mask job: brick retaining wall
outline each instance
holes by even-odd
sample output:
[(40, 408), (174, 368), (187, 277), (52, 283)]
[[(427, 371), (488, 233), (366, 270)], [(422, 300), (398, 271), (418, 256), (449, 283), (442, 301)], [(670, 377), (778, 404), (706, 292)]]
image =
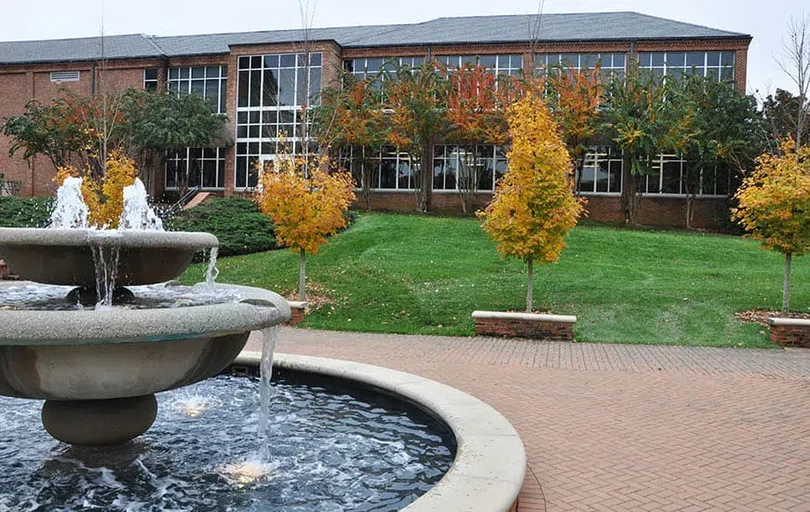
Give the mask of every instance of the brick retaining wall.
[(541, 339), (551, 341), (573, 341), (574, 337), (573, 330), (577, 317), (519, 313), (508, 313), (477, 311), (473, 313), (476, 335), (481, 336), (511, 337)]
[(307, 303), (305, 302), (288, 301), (292, 314), (290, 319), (285, 325), (291, 326), (295, 326), (303, 322), (305, 318), (306, 312)]
[(795, 348), (810, 348), (810, 320), (791, 319), (781, 318), (769, 318), (768, 321), (770, 329), (770, 341), (784, 347)]

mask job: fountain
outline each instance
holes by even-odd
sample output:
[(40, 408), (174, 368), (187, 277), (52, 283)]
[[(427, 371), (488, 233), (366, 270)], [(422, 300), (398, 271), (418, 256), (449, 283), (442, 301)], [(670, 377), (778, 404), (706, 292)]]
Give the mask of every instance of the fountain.
[[(209, 284), (207, 296), (219, 295), (205, 304), (171, 308), (125, 307), (136, 299), (131, 287), (170, 282), (186, 269), (199, 249), (215, 250), (219, 242), (212, 234), (164, 232), (159, 218), (149, 209), (141, 180), (124, 190), (124, 209), (118, 230), (90, 229), (87, 224), (87, 209), (81, 198), (81, 178), (68, 178), (58, 193), (50, 229), (0, 229), (0, 253), (22, 279), (41, 284), (74, 287), (57, 308), (0, 311), (0, 395), (45, 400), (41, 419), (47, 431), (55, 438), (74, 445), (119, 445), (144, 433), (153, 423), (158, 409), (154, 393), (189, 385), (217, 374), (231, 362), (243, 348), (251, 331), (269, 328), (285, 321), (291, 315), (286, 301), (275, 293), (253, 288)], [(48, 289), (37, 286), (31, 291), (34, 295)], [(175, 285), (162, 285), (170, 296)]]
[[(49, 229), (0, 229), (0, 254), (22, 279), (36, 283), (0, 287), (0, 442), (0, 459), (6, 464), (0, 475), (0, 510), (268, 510), (291, 509), (306, 511), (366, 509), (394, 512), (413, 505), (415, 510), (463, 510), (502, 511), (512, 508), (524, 479), (525, 457), (521, 441), (510, 424), (491, 407), (459, 391), (418, 376), (350, 362), (286, 355), (273, 362), (277, 327), (291, 316), (285, 299), (267, 290), (215, 283), (217, 239), (210, 234), (166, 232), (146, 202), (145, 190), (139, 181), (124, 190), (125, 202), (118, 229), (97, 229), (88, 225), (88, 211), (82, 200), (81, 181), (68, 178), (60, 189)], [(204, 282), (190, 287), (171, 282), (187, 268), (198, 250), (209, 250), (211, 255)], [(263, 331), (263, 353), (242, 352), (251, 331)], [(251, 377), (222, 376), (221, 371), (233, 363), (237, 372)], [(274, 366), (282, 370), (271, 388), (270, 379)], [(19, 399), (45, 400), (39, 416), (35, 401)], [(40, 420), (50, 437), (36, 427)]]

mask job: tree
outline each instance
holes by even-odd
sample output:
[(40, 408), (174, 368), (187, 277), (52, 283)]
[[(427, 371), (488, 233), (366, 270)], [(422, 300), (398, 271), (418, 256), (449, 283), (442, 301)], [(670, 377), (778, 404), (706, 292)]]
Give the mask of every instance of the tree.
[(746, 178), (736, 195), (739, 205), (732, 215), (743, 227), (767, 249), (782, 252), (785, 256), (785, 267), (782, 308), (782, 314), (786, 316), (789, 312), (791, 264), (793, 255), (800, 256), (810, 251), (810, 147), (805, 146), (797, 149), (794, 142), (788, 141), (783, 144), (781, 156), (765, 153), (759, 157), (755, 172)]
[[(303, 156), (282, 155), (274, 162), (276, 167), (259, 169), (260, 173), (254, 199), (260, 210), (272, 220), (279, 245), (288, 247), (299, 253), (299, 295), (301, 302), (306, 300), (305, 286), (306, 282), (306, 254), (317, 254), (321, 246), (326, 243), (328, 237), (347, 226), (345, 212), (355, 198), (353, 181), (350, 175), (344, 172), (326, 172), (330, 166), (326, 155), (321, 155), (306, 163)], [(304, 175), (309, 168), (308, 178)]]
[(536, 82), (535, 87), (542, 87), (546, 90), (551, 112), (574, 163), (574, 169), (578, 170), (581, 178), (584, 157), (590, 142), (596, 134), (599, 126), (599, 109), (602, 102), (604, 87), (601, 76), (601, 69), (598, 64), (593, 69), (577, 71), (572, 67), (551, 69), (547, 71), (545, 81)]
[(775, 94), (767, 96), (762, 102), (762, 109), (761, 114), (765, 121), (765, 127), (773, 153), (777, 153), (781, 147), (781, 141), (795, 137), (796, 132), (810, 133), (810, 103), (805, 105), (802, 125), (797, 130), (796, 115), (800, 108), (800, 98), (783, 89), (777, 89)]
[(686, 200), (686, 228), (692, 229), (695, 200), (702, 187), (713, 182), (710, 177), (719, 169), (731, 169), (741, 172), (750, 167), (756, 158), (764, 149), (764, 130), (754, 97), (744, 95), (730, 84), (719, 82), (714, 78), (687, 74), (670, 86), (667, 115), (678, 129), (672, 131), (672, 149), (681, 155), (687, 161), (682, 178)]
[(429, 171), (432, 167), (432, 149), (434, 144), (443, 139), (448, 129), (446, 110), (448, 82), (442, 72), (431, 62), (418, 67), (398, 66), (394, 71), (386, 71), (382, 81), (384, 98), (383, 107), (386, 113), (384, 117), (388, 142), (392, 145), (408, 153), (412, 162), (420, 162), (416, 185), (417, 195), (417, 210), (424, 212), (430, 209), (430, 176)]
[(349, 153), (351, 161), (349, 167), (360, 173), (358, 183), (367, 210), (371, 209), (372, 180), (375, 175), (372, 171), (367, 154), (375, 154), (379, 152), (386, 139), (380, 92), (373, 87), (374, 80), (370, 78), (359, 80), (349, 74), (344, 74), (343, 87), (329, 87), (324, 90), (322, 104), (312, 110), (312, 133), (322, 146), (331, 150), (335, 149)]
[[(154, 93), (129, 89), (121, 93), (111, 93), (85, 97), (68, 92), (48, 104), (30, 101), (23, 115), (7, 117), (2, 124), (3, 133), (11, 138), (10, 157), (23, 150), (23, 158), (27, 160), (39, 155), (47, 157), (57, 169), (74, 164), (82, 174), (101, 179), (105, 173), (107, 148), (113, 148), (138, 161), (141, 168), (155, 156), (161, 157), (168, 151), (228, 143), (225, 127), (226, 117), (212, 114), (211, 104), (197, 94), (177, 96), (168, 92)], [(181, 191), (187, 189), (188, 175), (179, 176)], [(150, 174), (146, 180), (154, 189)]]
[(558, 261), (568, 233), (576, 224), (583, 211), (582, 203), (573, 195), (573, 184), (570, 178), (570, 156), (558, 133), (557, 127), (543, 101), (537, 93), (530, 92), (510, 108), (508, 113), (509, 133), (513, 144), (508, 154), (508, 170), (498, 187), (493, 200), (479, 216), (483, 221), (482, 227), (495, 241), (498, 250), (503, 256), (521, 258), (528, 265), (527, 312), (532, 312), (533, 292), (533, 267), (535, 263), (552, 263)]
[(458, 188), (463, 212), (467, 213), (473, 198), (477, 192), (481, 174), (483, 169), (478, 164), (474, 148), (475, 144), (486, 143), (500, 145), (505, 144), (508, 138), (508, 129), (505, 112), (506, 105), (503, 100), (508, 97), (505, 90), (509, 84), (505, 83), (499, 87), (499, 81), (491, 69), (481, 65), (468, 64), (448, 73), (449, 84), (447, 102), (448, 140), (456, 143), (460, 146)]
[(655, 77), (652, 73), (640, 72), (637, 66), (629, 69), (626, 81), (614, 80), (609, 83), (606, 93), (606, 100), (602, 110), (602, 129), (619, 147), (623, 152), (623, 165), (622, 204), (626, 223), (636, 225), (638, 209), (643, 193), (641, 179), (652, 172), (652, 158), (666, 148), (669, 135), (669, 122), (672, 118), (666, 115), (667, 106), (664, 79)]
[(807, 143), (807, 134), (805, 130), (805, 117), (810, 106), (810, 15), (804, 15), (799, 18), (792, 18), (788, 28), (787, 39), (783, 41), (783, 59), (777, 59), (777, 63), (786, 75), (793, 81), (797, 88), (797, 104), (793, 113), (795, 144), (799, 149)]

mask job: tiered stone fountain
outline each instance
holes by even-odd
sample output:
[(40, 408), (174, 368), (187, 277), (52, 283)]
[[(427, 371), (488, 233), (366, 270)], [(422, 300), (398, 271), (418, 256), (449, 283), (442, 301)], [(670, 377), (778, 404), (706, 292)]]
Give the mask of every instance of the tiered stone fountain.
[[(138, 296), (130, 287), (168, 282), (178, 277), (190, 264), (197, 250), (215, 250), (219, 242), (213, 235), (202, 233), (164, 232), (157, 218), (147, 209), (142, 185), (125, 191), (126, 206), (119, 230), (85, 229), (87, 213), (80, 202), (61, 201), (52, 218), (57, 229), (0, 229), (0, 254), (22, 279), (45, 285), (75, 286), (63, 301), (63, 308), (0, 308), (0, 395), (45, 400), (41, 419), (47, 431), (55, 438), (73, 445), (119, 445), (144, 433), (154, 422), (157, 410), (155, 393), (199, 382), (224, 370), (241, 351), (251, 331), (265, 329), (284, 322), (291, 314), (285, 299), (276, 294), (262, 289), (206, 284), (206, 295), (217, 295), (220, 299), (193, 306), (174, 304), (167, 308), (128, 307)], [(59, 194), (77, 196), (80, 183), (68, 183)], [(167, 295), (177, 291), (177, 285), (166, 284)]]

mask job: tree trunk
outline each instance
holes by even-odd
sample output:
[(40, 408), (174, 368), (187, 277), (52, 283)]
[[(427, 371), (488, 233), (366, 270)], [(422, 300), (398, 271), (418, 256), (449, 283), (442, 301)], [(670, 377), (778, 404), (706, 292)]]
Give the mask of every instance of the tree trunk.
[(531, 314), (533, 307), (533, 259), (531, 255), (527, 259), (528, 271), (527, 296), (526, 299), (526, 312)]
[(623, 157), (623, 172), (621, 202), (625, 223), (627, 224), (631, 223), (632, 203), (635, 191), (634, 186), (634, 177), (631, 172), (632, 170), (632, 160), (625, 154)]
[(305, 290), (306, 284), (306, 253), (304, 249), (300, 249), (299, 270), (299, 299), (302, 303), (306, 301), (306, 294)]
[(785, 253), (785, 268), (783, 292), (782, 313), (783, 317), (788, 317), (789, 315), (790, 289), (791, 273), (792, 253)]

